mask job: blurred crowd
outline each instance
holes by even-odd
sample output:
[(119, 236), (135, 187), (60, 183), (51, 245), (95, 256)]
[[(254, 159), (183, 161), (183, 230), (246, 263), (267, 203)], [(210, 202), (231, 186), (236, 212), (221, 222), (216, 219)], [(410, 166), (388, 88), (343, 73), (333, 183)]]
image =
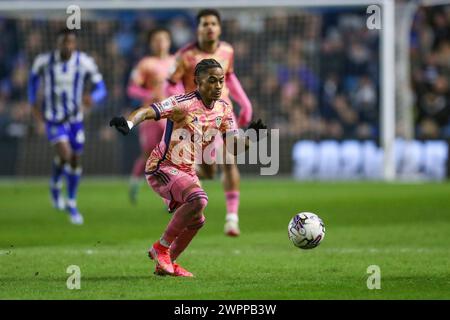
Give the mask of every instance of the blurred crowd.
[(243, 14), (225, 24), (225, 38), (230, 39), (236, 50), (237, 70), (245, 88), (249, 91), (255, 106), (255, 113), (268, 121), (271, 127), (280, 129), (281, 136), (296, 138), (321, 139), (338, 139), (349, 138), (372, 139), (378, 136), (378, 60), (379, 32), (366, 29), (366, 12), (356, 11), (352, 12), (335, 10), (299, 12), (279, 11), (271, 13), (259, 30), (247, 21), (252, 21), (251, 16)]
[(450, 6), (444, 7), (439, 7), (421, 8), (416, 15), (411, 34), (412, 87), (415, 93), (416, 119), (416, 136), (420, 138), (431, 139), (442, 137), (450, 138), (450, 47)]
[[(366, 10), (280, 10), (273, 11), (223, 11), (223, 38), (235, 47), (235, 71), (253, 103), (255, 116), (263, 118), (271, 128), (279, 128), (282, 137), (318, 139), (343, 139), (347, 138), (376, 139), (379, 135), (379, 57), (380, 35), (379, 30), (369, 30), (366, 26)], [(125, 89), (131, 68), (147, 51), (146, 39), (147, 31), (158, 25), (166, 25), (173, 33), (173, 52), (195, 38), (195, 12), (188, 11), (128, 12), (90, 13), (83, 20), (78, 47), (94, 57), (105, 78), (108, 90), (108, 98), (103, 104), (90, 110), (88, 119), (102, 140), (113, 140), (115, 135), (104, 125), (113, 113), (130, 111), (137, 104), (127, 98)], [(415, 96), (417, 138), (450, 137), (449, 112), (450, 28), (450, 9), (439, 7), (418, 10), (411, 33), (412, 83)], [(64, 21), (23, 18), (19, 19), (0, 18), (0, 132), (0, 137), (24, 137), (32, 133), (31, 118), (26, 94), (28, 72), (33, 59), (39, 53), (53, 49), (56, 32), (65, 25)]]

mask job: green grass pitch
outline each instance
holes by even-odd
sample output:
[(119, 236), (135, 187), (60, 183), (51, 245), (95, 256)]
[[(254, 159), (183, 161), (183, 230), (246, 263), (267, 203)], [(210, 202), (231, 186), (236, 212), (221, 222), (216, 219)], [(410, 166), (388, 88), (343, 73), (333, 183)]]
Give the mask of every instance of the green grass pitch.
[[(129, 205), (127, 194), (126, 180), (83, 180), (79, 196), (79, 207), (85, 218), (85, 225), (80, 227), (71, 225), (64, 214), (50, 207), (46, 181), (29, 181), (0, 184), (0, 299), (450, 299), (450, 184), (316, 183), (299, 183), (293, 180), (269, 179), (243, 179), (241, 187), (241, 235), (238, 239), (223, 236), (223, 227), (225, 206), (223, 194), (219, 180), (203, 183), (210, 199), (206, 211), (207, 223), (178, 261), (197, 276), (191, 279), (153, 276), (154, 263), (147, 258), (146, 251), (150, 244), (160, 236), (169, 219), (162, 202), (146, 185), (142, 184), (138, 206)], [(301, 211), (316, 212), (325, 221), (326, 237), (318, 248), (311, 250), (299, 250), (290, 243), (287, 234), (287, 224), (294, 214)], [(65, 284), (69, 275), (66, 270), (72, 264), (81, 268), (81, 290), (68, 290)], [(381, 290), (367, 289), (367, 268), (371, 265), (378, 265), (381, 271)]]

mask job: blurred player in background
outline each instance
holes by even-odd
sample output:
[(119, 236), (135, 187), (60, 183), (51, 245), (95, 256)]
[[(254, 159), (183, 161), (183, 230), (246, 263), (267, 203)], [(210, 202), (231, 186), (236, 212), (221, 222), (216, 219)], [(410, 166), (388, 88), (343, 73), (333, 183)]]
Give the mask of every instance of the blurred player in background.
[[(221, 20), (220, 15), (217, 10), (209, 9), (204, 9), (199, 12), (197, 16), (197, 42), (188, 45), (181, 49), (177, 54), (176, 68), (169, 78), (168, 93), (173, 95), (178, 90), (180, 81), (184, 87), (184, 92), (189, 92), (195, 90), (196, 86), (194, 79), (194, 70), (197, 63), (203, 59), (211, 58), (216, 60), (221, 64), (225, 74), (225, 83), (222, 93), (222, 99), (232, 106), (229, 95), (238, 103), (241, 108), (236, 127), (244, 127), (248, 125), (252, 117), (252, 107), (250, 102), (234, 72), (234, 51), (231, 45), (220, 40), (221, 30)], [(223, 184), (225, 193), (227, 214), (224, 231), (228, 236), (238, 236), (240, 233), (238, 221), (238, 212), (240, 197), (240, 176), (238, 168), (231, 156), (228, 152), (223, 152), (224, 157), (229, 157), (223, 166)], [(197, 168), (200, 178), (207, 178), (211, 179), (215, 176), (216, 165), (203, 164)], [(218, 139), (216, 146), (217, 148), (221, 147), (222, 140)]]
[[(175, 59), (173, 55), (170, 55), (171, 39), (170, 32), (164, 28), (156, 28), (149, 33), (147, 41), (152, 55), (142, 58), (132, 72), (129, 85), (127, 91), (129, 97), (140, 100), (143, 105), (149, 105), (154, 102), (160, 101), (165, 98), (164, 91), (165, 82), (169, 74), (169, 69), (174, 66)], [(165, 120), (159, 121), (151, 121), (145, 122), (139, 126), (139, 139), (141, 150), (141, 154), (136, 160), (134, 164), (130, 181), (130, 186), (129, 193), (131, 202), (136, 204), (139, 185), (145, 169), (145, 163), (150, 154), (159, 142), (163, 134), (165, 126)]]
[[(83, 108), (89, 107), (103, 99), (106, 95), (106, 88), (102, 77), (93, 59), (85, 53), (77, 50), (77, 39), (74, 31), (65, 29), (59, 33), (57, 39), (57, 50), (41, 54), (35, 58), (30, 74), (28, 91), (30, 104), (38, 126), (45, 126), (48, 139), (55, 151), (55, 155), (52, 166), (52, 171), (50, 183), (51, 198), (54, 207), (60, 210), (67, 210), (70, 216), (70, 221), (74, 224), (83, 224), (83, 217), (77, 208), (77, 193), (82, 172), (81, 159), (85, 138), (83, 124)], [(63, 174), (67, 180), (67, 202), (61, 194)], [(39, 107), (38, 95), (40, 79), (43, 81), (43, 99), (42, 107)], [(89, 94), (83, 93), (86, 79), (91, 81), (94, 90)]]
[[(156, 263), (155, 274), (163, 275), (168, 274), (176, 276), (193, 277), (191, 273), (174, 262), (186, 248), (205, 222), (203, 212), (208, 202), (208, 198), (205, 192), (201, 187), (194, 166), (196, 157), (195, 150), (201, 150), (203, 155), (206, 148), (213, 143), (216, 134), (229, 137), (225, 141), (225, 147), (227, 142), (233, 143), (234, 153), (239, 149), (235, 146), (239, 139), (245, 139), (244, 143), (247, 148), (250, 140), (247, 136), (240, 138), (234, 123), (234, 118), (231, 106), (220, 98), (224, 88), (225, 74), (220, 64), (215, 59), (205, 59), (198, 63), (194, 72), (195, 76), (196, 90), (183, 95), (172, 96), (165, 100), (151, 105), (145, 105), (132, 113), (127, 120), (123, 117), (114, 117), (109, 124), (124, 134), (128, 134), (131, 128), (146, 120), (154, 120), (167, 119), (164, 137), (152, 153), (146, 164), (146, 176), (148, 183), (161, 197), (179, 204), (161, 238), (153, 244), (148, 254)], [(265, 129), (264, 125), (260, 122), (249, 125), (251, 129)]]

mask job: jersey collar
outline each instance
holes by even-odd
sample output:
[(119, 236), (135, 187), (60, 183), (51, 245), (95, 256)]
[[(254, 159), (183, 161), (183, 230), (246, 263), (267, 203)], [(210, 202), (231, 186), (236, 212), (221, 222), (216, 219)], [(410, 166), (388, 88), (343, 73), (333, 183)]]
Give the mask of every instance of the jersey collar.
[(221, 45), (222, 41), (219, 40), (218, 46), (217, 47), (215, 51), (211, 53), (212, 52), (207, 52), (201, 49), (201, 48), (198, 41), (195, 42), (195, 45), (199, 51), (200, 51), (207, 54), (215, 54)]
[[(62, 61), (60, 50), (56, 49), (53, 54), (54, 54), (55, 61), (59, 62)], [(74, 50), (71, 55), (70, 57), (67, 61), (63, 61), (66, 62), (66, 63), (73, 60), (76, 56), (78, 52), (78, 50)]]
[(214, 108), (216, 100), (213, 100), (213, 101), (210, 106), (207, 106), (202, 99), (200, 94), (197, 89), (195, 92), (196, 97), (202, 102), (203, 106), (209, 110), (212, 110)]

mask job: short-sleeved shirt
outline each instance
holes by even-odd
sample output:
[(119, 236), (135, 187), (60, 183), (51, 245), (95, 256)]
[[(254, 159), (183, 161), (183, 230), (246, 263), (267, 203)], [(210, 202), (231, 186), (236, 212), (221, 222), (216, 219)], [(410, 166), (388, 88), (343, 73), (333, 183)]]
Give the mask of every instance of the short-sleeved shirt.
[(59, 51), (55, 51), (38, 55), (35, 59), (31, 71), (32, 76), (39, 76), (43, 77), (44, 83), (44, 95), (43, 114), (46, 121), (58, 123), (63, 121), (78, 122), (83, 120), (82, 106), (82, 96), (85, 80), (88, 79), (95, 84), (102, 81), (102, 76), (93, 58), (81, 51), (75, 51), (67, 61), (62, 60)]
[(225, 101), (221, 99), (214, 101), (211, 106), (206, 106), (197, 90), (183, 95), (172, 96), (165, 100), (151, 105), (157, 115), (157, 120), (165, 118), (167, 122), (166, 128), (162, 139), (158, 146), (154, 149), (146, 165), (146, 173), (149, 174), (158, 170), (160, 165), (169, 165), (190, 174), (195, 174), (195, 164), (205, 160), (201, 158), (208, 150), (212, 151), (214, 139), (224, 135), (237, 135), (238, 131), (234, 123), (234, 119), (231, 106)]

